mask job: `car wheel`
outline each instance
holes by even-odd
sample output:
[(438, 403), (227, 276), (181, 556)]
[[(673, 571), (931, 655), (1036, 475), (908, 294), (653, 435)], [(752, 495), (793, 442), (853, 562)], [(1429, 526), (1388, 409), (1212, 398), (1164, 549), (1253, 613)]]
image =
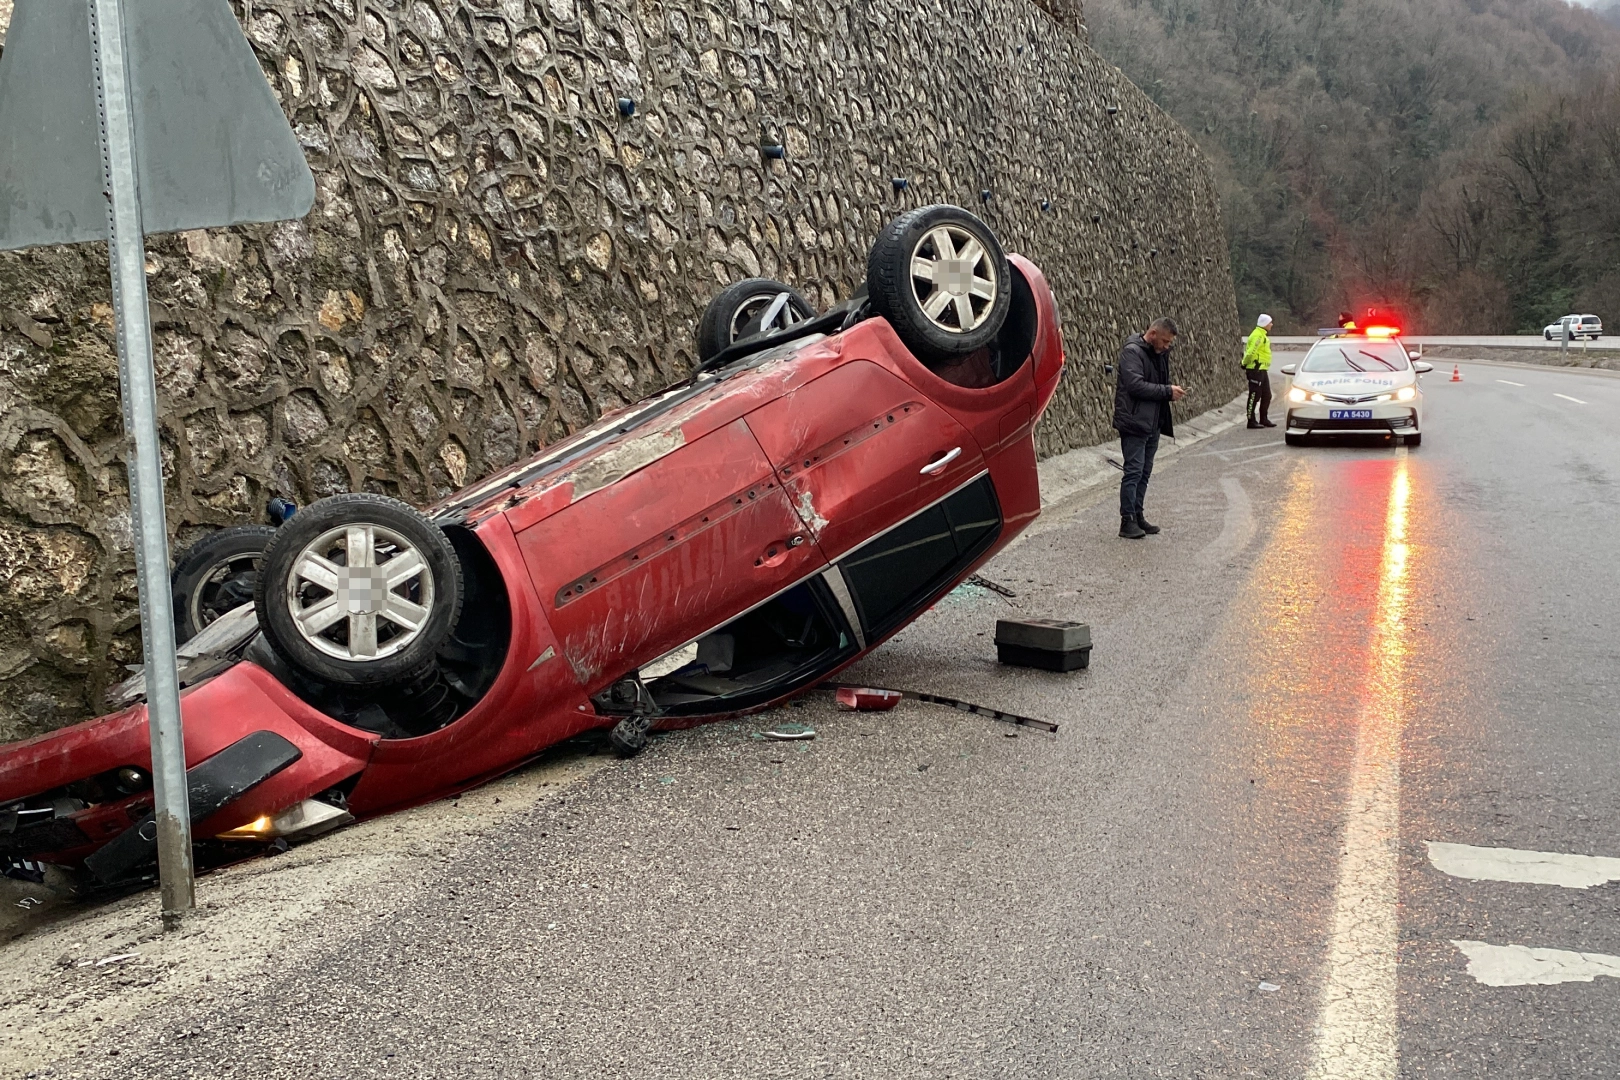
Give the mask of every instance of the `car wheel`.
[(267, 549), (255, 596), (259, 622), (269, 643), (287, 663), (316, 679), (335, 686), (374, 687), (401, 682), (427, 669), (457, 623), (463, 599), (460, 565), (447, 536), (422, 514), (398, 500), (371, 494), (342, 494), (315, 502), (281, 527)]
[(814, 317), (816, 312), (809, 300), (790, 286), (772, 279), (752, 278), (734, 284), (721, 291), (708, 305), (700, 321), (697, 336), (699, 363), (707, 361), (735, 342), (762, 332), (782, 330)]
[(227, 527), (203, 537), (184, 551), (176, 561), (171, 576), (172, 603), (178, 644), (189, 641), (222, 615), (238, 607), (252, 603), (264, 552), (277, 530), (268, 526), (249, 525)]
[(1405, 436), (1405, 445), (1409, 447), (1416, 447), (1421, 445), (1422, 435), (1419, 433)]
[(956, 206), (936, 205), (910, 211), (891, 222), (878, 238), (869, 255), (868, 282), (873, 311), (887, 319), (903, 343), (924, 363), (947, 361), (990, 345), (1003, 328), (1010, 307), (1013, 288), (1008, 260), (993, 232), (973, 214)]
[(636, 756), (646, 748), (652, 721), (651, 716), (640, 715), (623, 718), (609, 731), (608, 740), (617, 757), (628, 758)]

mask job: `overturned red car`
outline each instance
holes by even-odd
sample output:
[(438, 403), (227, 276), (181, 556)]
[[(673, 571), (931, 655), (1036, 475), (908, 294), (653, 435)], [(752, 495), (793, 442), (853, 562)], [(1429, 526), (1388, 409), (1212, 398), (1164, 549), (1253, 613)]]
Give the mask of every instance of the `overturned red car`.
[[(1055, 300), (1037, 267), (1005, 253), (984, 223), (962, 209), (940, 205), (907, 213), (886, 227), (871, 252), (866, 288), (822, 315), (788, 286), (755, 278), (718, 295), (698, 328), (700, 363), (693, 376), (422, 512), (379, 495), (337, 495), (300, 510), (277, 529), (250, 528), (176, 600), (191, 639), (180, 650), (191, 815), (198, 843), (258, 843), (302, 836), (455, 792), (512, 769), (555, 742), (601, 727), (624, 754), (640, 749), (648, 732), (768, 707), (824, 681), (906, 625), (1033, 521), (1040, 507), (1032, 429), (1055, 390), (1064, 362)], [(154, 870), (146, 708), (137, 701), (119, 712), (0, 750), (0, 864), (84, 866), (91, 882), (109, 886), (145, 880)]]

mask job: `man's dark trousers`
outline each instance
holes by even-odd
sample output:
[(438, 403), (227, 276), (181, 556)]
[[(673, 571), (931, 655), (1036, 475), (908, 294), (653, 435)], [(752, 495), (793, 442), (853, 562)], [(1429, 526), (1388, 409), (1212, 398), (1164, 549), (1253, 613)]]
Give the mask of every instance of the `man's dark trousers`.
[(1269, 417), (1269, 410), (1272, 398), (1272, 393), (1268, 371), (1255, 369), (1245, 369), (1248, 385), (1247, 416), (1249, 421), (1266, 421)]
[(1120, 494), (1120, 512), (1122, 517), (1135, 517), (1143, 514), (1143, 502), (1150, 478), (1160, 439), (1160, 431), (1154, 431), (1151, 435), (1143, 436), (1125, 434), (1121, 436), (1121, 442), (1124, 470)]

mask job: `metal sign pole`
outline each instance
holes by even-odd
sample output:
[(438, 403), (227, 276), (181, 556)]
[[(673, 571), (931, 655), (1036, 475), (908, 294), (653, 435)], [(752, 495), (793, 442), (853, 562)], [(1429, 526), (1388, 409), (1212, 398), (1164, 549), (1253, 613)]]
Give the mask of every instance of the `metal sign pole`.
[(128, 467), (142, 625), (162, 905), (165, 925), (172, 926), (194, 906), (192, 847), (169, 575), (169, 560), (144, 249), (122, 0), (88, 0), (110, 237), (109, 250), (125, 428), (132, 444)]

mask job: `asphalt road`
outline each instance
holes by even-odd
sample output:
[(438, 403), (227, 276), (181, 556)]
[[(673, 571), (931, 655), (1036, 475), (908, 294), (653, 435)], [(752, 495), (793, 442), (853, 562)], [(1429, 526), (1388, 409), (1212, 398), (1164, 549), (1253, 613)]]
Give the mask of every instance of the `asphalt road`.
[[(1427, 842), (1620, 859), (1620, 424), (1620, 378), (1464, 364), (1461, 384), (1428, 377), (1425, 445), (1408, 451), (1374, 444), (1284, 448), (1279, 431), (1232, 430), (1177, 457), (1154, 481), (1147, 505), (1165, 533), (1140, 543), (1118, 540), (1111, 491), (1061, 507), (984, 573), (1019, 593), (1012, 601), (974, 586), (959, 590), (862, 666), (864, 680), (954, 695), (1062, 723), (1055, 737), (908, 701), (889, 714), (837, 713), (824, 698), (781, 714), (664, 736), (640, 759), (599, 770), (554, 799), (463, 838), (383, 882), (333, 897), (309, 924), (310, 947), (270, 952), (251, 979), (223, 977), (117, 1023), (40, 1075), (161, 1078), (500, 1077), (1568, 1077), (1612, 1075), (1620, 1034), (1620, 957), (1620, 880), (1578, 889), (1537, 879), (1620, 877), (1620, 864), (1429, 847)], [(996, 666), (993, 620), (1012, 613), (1080, 618), (1094, 628), (1092, 668), (1066, 676)], [(783, 718), (813, 725), (815, 742), (776, 744), (755, 736)], [(90, 995), (74, 1008), (88, 1027), (100, 1008)]]

